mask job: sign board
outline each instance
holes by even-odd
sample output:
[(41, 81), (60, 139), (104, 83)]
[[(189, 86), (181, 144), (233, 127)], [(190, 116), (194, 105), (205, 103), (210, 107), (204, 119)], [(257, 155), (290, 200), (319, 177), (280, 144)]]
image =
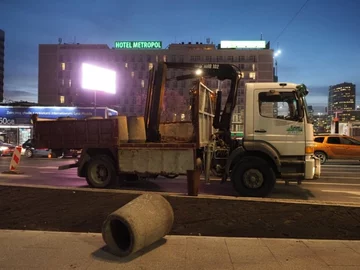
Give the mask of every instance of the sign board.
[(162, 49), (162, 41), (115, 41), (115, 49)]
[[(35, 107), (37, 106), (29, 107), (22, 107), (0, 106), (0, 126), (17, 125), (21, 124), (30, 125), (31, 123), (31, 114), (38, 114), (39, 118), (54, 119), (61, 117), (70, 117), (78, 119), (82, 119), (94, 116), (95, 109), (90, 107), (85, 107), (81, 108), (75, 107)], [(104, 107), (96, 108), (96, 116), (107, 117), (118, 115), (117, 111), (113, 110)]]
[(266, 41), (260, 40), (258, 41), (221, 41), (220, 44), (220, 48), (223, 49), (265, 49), (266, 47)]

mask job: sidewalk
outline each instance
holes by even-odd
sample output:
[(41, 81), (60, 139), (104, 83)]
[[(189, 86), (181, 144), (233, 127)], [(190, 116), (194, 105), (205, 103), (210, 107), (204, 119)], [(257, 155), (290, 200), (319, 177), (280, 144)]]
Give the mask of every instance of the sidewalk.
[(168, 236), (163, 240), (137, 255), (130, 258), (118, 258), (104, 251), (104, 243), (100, 234), (70, 233), (31, 231), (22, 231), (0, 230), (0, 269), (105, 269), (142, 269), (197, 270), (204, 269), (208, 270), (249, 269), (360, 269), (360, 241), (301, 240), (233, 238), (189, 236)]

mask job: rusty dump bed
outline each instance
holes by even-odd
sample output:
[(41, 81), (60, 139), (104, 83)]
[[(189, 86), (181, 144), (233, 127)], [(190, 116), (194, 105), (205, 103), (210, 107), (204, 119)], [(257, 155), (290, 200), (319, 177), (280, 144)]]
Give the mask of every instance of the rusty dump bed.
[[(164, 141), (160, 143), (129, 143), (121, 140), (119, 133), (119, 123), (117, 119), (91, 119), (87, 120), (74, 120), (52, 121), (39, 121), (34, 123), (34, 137), (37, 148), (62, 149), (104, 148), (115, 147), (131, 149), (137, 148), (168, 149), (187, 149), (196, 148), (196, 143), (192, 141), (192, 137), (187, 135), (192, 131), (187, 131), (183, 138), (177, 138), (175, 141), (172, 136), (167, 136), (167, 129), (162, 128), (164, 136)], [(186, 128), (190, 128), (188, 124)]]
[(34, 137), (37, 148), (62, 149), (81, 149), (85, 147), (113, 146), (118, 144), (118, 123), (116, 119), (93, 119), (91, 120), (77, 120), (55, 121), (39, 121), (34, 124)]

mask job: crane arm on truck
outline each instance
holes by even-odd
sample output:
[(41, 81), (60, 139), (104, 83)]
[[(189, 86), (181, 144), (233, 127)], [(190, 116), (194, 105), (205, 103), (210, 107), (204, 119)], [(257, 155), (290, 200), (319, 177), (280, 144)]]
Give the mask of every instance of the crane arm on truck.
[[(160, 117), (168, 69), (182, 69), (190, 71), (190, 74), (176, 77), (177, 80), (180, 80), (203, 77), (216, 78), (222, 81), (228, 79), (231, 81), (230, 91), (223, 111), (221, 113), (221, 97), (216, 100), (217, 101), (213, 126), (221, 132), (227, 135), (227, 141), (231, 141), (230, 130), (232, 113), (235, 107), (238, 90), (238, 85), (241, 75), (239, 68), (234, 65), (228, 64), (205, 64), (187, 63), (165, 62), (160, 62), (156, 70), (153, 67), (150, 72), (145, 113), (145, 123), (147, 134), (147, 142), (161, 142), (161, 137), (159, 129), (160, 121)], [(221, 91), (219, 89), (217, 96), (221, 96)]]

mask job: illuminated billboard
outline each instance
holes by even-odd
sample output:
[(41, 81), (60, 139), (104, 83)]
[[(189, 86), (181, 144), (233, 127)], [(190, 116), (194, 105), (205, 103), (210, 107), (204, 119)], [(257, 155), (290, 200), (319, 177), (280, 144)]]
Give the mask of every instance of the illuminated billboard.
[(116, 92), (116, 71), (109, 69), (90, 64), (84, 63), (82, 65), (82, 88), (87, 90), (100, 91), (115, 94)]
[(221, 41), (220, 44), (220, 48), (225, 49), (265, 49), (266, 47), (266, 41), (262, 40), (257, 40), (259, 41)]
[(162, 49), (162, 42), (160, 41), (115, 41), (115, 49)]

